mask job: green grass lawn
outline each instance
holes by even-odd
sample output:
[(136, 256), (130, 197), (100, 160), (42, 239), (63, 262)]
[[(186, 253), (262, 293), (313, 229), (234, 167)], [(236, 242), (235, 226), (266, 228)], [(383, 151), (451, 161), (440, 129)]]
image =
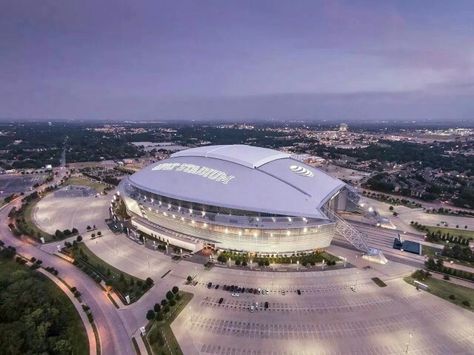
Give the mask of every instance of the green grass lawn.
[(423, 245), (422, 246), (422, 255), (426, 255), (430, 257), (437, 257), (439, 256), (435, 254), (438, 253), (441, 255), (442, 249), (429, 246)]
[[(421, 282), (429, 286), (429, 292), (452, 303), (467, 309), (474, 311), (474, 289), (454, 284), (447, 281), (436, 279), (431, 277)], [(414, 279), (411, 277), (405, 277), (404, 279), (408, 284), (414, 285)], [(461, 303), (466, 300), (470, 303), (470, 308)], [(450, 299), (450, 295), (454, 295), (455, 299)]]
[(120, 292), (124, 296), (128, 294), (130, 297), (132, 303), (138, 300), (148, 289), (143, 287), (145, 280), (135, 277), (112, 266), (94, 254), (84, 243), (78, 243), (76, 249), (72, 248), (71, 249), (75, 259), (81, 259), (85, 261), (101, 274), (105, 276), (104, 280), (112, 285), (116, 291)]
[(433, 226), (426, 226), (429, 232), (433, 232), (435, 233), (440, 230), (441, 234), (445, 234), (449, 233), (450, 235), (459, 236), (466, 238), (474, 238), (474, 231), (464, 229), (464, 226), (460, 226), (460, 228), (448, 228)]
[[(187, 292), (179, 291), (179, 293), (182, 297), (173, 308), (172, 306), (170, 312), (166, 313), (163, 321), (153, 321), (151, 326), (147, 335), (147, 339), (152, 349), (154, 354), (179, 355), (183, 354), (179, 345), (171, 329), (170, 325), (189, 302), (191, 301), (193, 294)], [(160, 332), (165, 341), (164, 347), (160, 345), (157, 339)]]
[[(87, 335), (80, 317), (75, 308), (66, 295), (50, 280), (45, 276), (31, 269), (12, 260), (0, 259), (0, 308), (3, 315), (0, 326), (5, 331), (0, 333), (0, 343), (5, 353), (69, 353), (77, 355), (87, 355), (89, 350)], [(61, 347), (62, 352), (53, 351), (53, 347)], [(42, 331), (49, 329), (48, 334), (55, 334), (43, 336)]]
[(105, 188), (107, 187), (107, 185), (95, 180), (93, 180), (83, 176), (72, 176), (65, 181), (64, 185), (68, 185), (85, 186), (90, 187), (94, 189), (99, 193), (103, 193)]
[(34, 238), (39, 240), (41, 236), (44, 237), (45, 241), (48, 242), (54, 240), (54, 237), (50, 234), (40, 229), (34, 222), (33, 216), (34, 210), (36, 206), (40, 199), (36, 199), (31, 201), (27, 204), (23, 213), (23, 216), (25, 220), (25, 226), (28, 233), (24, 233), (29, 235)]

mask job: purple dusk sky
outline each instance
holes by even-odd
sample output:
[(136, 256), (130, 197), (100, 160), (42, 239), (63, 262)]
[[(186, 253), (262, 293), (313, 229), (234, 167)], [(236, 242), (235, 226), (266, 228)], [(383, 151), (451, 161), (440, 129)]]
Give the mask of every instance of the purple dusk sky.
[(0, 0), (0, 119), (142, 119), (146, 120), (209, 119), (355, 120), (396, 119), (474, 120), (474, 0), (420, 0), (390, 1), (299, 0), (293, 1), (226, 0), (162, 1), (79, 0), (75, 1), (42, 0)]

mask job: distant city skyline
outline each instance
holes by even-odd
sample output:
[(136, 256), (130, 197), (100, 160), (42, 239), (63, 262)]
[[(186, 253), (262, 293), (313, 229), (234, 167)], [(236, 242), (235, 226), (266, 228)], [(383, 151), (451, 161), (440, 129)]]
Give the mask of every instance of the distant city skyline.
[(33, 1), (2, 1), (0, 9), (0, 120), (31, 119), (153, 120), (160, 121), (185, 120), (282, 120), (355, 121), (396, 120), (474, 121), (474, 2), (470, 1), (348, 1), (338, 0), (316, 1), (101, 1), (61, 2), (46, 0), (40, 3)]

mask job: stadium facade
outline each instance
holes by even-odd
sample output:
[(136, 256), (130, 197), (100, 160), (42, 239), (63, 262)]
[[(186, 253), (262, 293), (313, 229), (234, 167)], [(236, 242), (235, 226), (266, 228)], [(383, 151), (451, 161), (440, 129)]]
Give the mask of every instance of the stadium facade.
[(125, 204), (134, 228), (153, 238), (193, 251), (209, 246), (220, 249), (267, 254), (286, 254), (325, 248), (329, 245), (334, 235), (336, 226), (335, 213), (355, 207), (350, 197), (353, 193), (344, 182), (334, 178), (319, 170), (294, 159), (289, 154), (269, 149), (243, 145), (222, 145), (194, 148), (174, 153), (170, 158), (151, 165), (123, 180), (119, 187), (119, 193)]

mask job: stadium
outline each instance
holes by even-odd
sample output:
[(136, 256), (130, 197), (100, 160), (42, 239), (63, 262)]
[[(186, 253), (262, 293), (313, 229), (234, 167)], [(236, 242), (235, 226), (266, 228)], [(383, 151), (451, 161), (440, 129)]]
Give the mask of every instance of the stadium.
[(228, 250), (264, 254), (288, 254), (325, 248), (331, 243), (338, 223), (337, 211), (352, 210), (355, 206), (354, 194), (345, 183), (319, 170), (294, 159), (288, 154), (271, 149), (242, 145), (222, 145), (193, 148), (175, 153), (169, 158), (149, 166), (123, 180), (119, 187), (119, 195), (125, 203), (133, 228), (153, 238), (187, 250), (196, 251), (206, 247), (211, 247), (217, 250)]

